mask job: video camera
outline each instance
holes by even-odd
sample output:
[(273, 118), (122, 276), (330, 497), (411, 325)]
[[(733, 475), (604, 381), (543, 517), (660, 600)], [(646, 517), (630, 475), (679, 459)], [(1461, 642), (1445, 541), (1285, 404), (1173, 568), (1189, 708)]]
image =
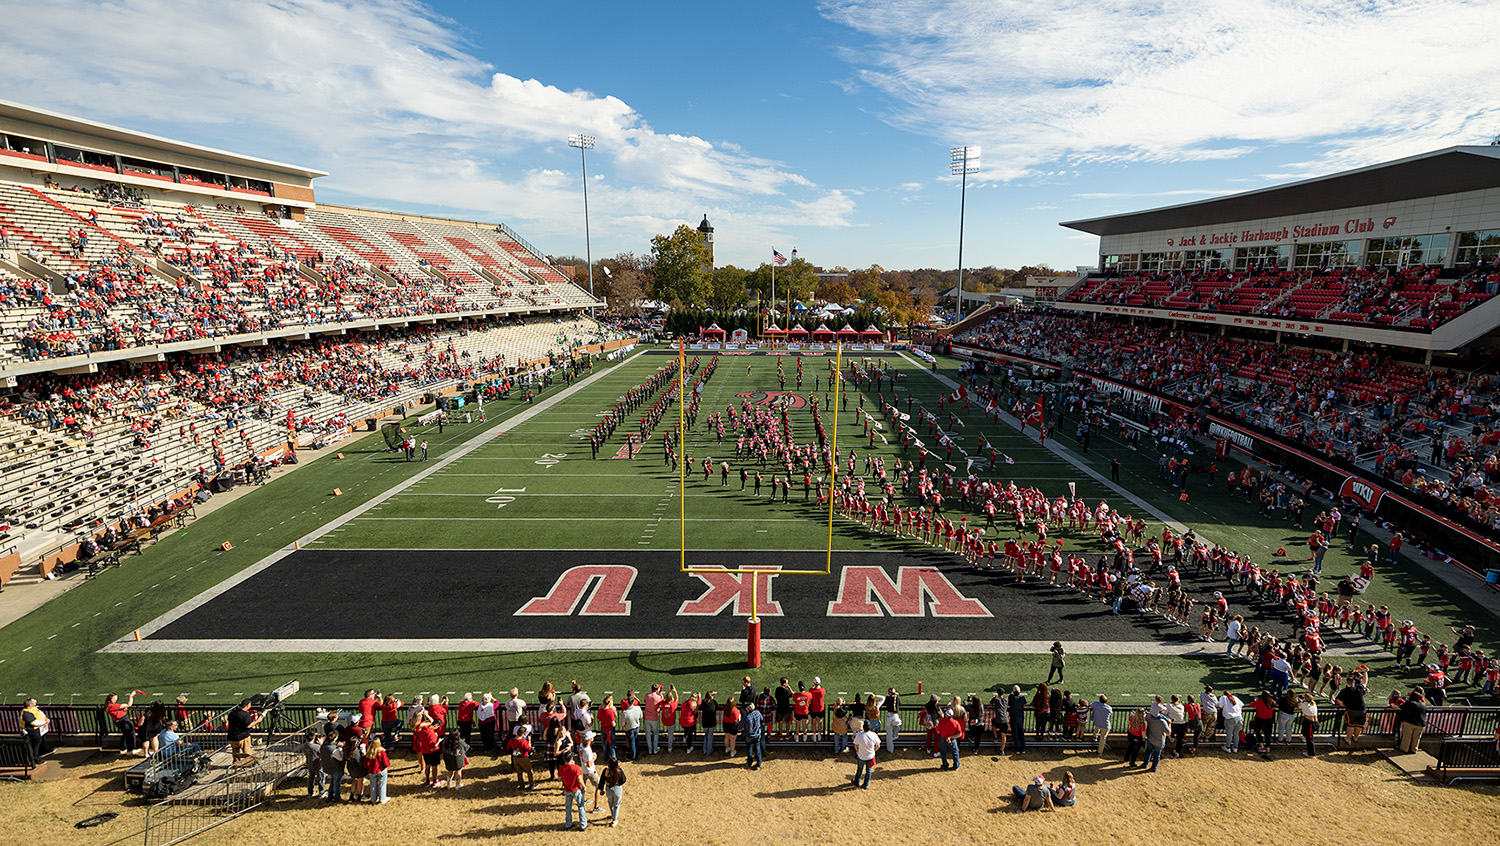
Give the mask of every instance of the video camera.
[(252, 712), (274, 718), (279, 717), (283, 711), (285, 701), (300, 690), (300, 683), (295, 679), (270, 692), (252, 695), (250, 699)]

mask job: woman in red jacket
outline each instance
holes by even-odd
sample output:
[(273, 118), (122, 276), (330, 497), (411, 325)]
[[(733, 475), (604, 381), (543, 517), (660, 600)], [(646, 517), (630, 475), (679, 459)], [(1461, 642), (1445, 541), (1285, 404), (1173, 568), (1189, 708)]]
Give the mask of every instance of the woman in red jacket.
[(420, 720), (415, 728), (412, 745), (413, 751), (421, 757), (423, 779), (427, 787), (433, 787), (440, 781), (439, 766), (441, 761), (440, 740), (433, 721), (424, 717)]

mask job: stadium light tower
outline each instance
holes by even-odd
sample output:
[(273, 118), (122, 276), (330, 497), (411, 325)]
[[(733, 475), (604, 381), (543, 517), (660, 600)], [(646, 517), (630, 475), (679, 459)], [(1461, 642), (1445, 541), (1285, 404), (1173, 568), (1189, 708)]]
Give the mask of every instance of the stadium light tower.
[(950, 174), (961, 176), (961, 207), (959, 241), (957, 298), (956, 318), (961, 319), (963, 314), (962, 294), (964, 221), (966, 201), (966, 178), (969, 173), (977, 173), (980, 165), (980, 147), (976, 145), (950, 148)]
[(579, 148), (582, 167), (582, 178), (585, 213), (586, 245), (586, 259), (588, 263), (589, 290), (590, 296), (594, 296), (593, 272), (591, 252), (587, 187), (586, 150), (593, 148), (597, 140), (595, 136), (583, 134), (569, 134), (568, 139), (569, 146)]

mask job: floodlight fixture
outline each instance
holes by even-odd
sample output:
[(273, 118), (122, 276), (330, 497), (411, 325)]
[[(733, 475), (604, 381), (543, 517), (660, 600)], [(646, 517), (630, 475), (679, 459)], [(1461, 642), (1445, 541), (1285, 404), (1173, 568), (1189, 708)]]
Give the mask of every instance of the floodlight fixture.
[(961, 201), (956, 309), (956, 318), (961, 320), (963, 313), (963, 304), (962, 295), (964, 226), (966, 206), (966, 179), (968, 174), (978, 172), (980, 167), (980, 148), (977, 144), (950, 148), (950, 174), (961, 176)]
[(580, 149), (583, 192), (585, 211), (586, 249), (586, 260), (588, 264), (589, 294), (594, 298), (593, 270), (591, 254), (591, 240), (587, 186), (586, 150), (594, 147), (597, 139), (592, 135), (574, 133), (568, 136), (568, 145)]

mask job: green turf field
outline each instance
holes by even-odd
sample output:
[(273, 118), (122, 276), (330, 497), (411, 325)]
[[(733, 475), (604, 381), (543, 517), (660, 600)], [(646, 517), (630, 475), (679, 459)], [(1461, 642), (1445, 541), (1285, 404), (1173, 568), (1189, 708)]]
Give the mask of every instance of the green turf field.
[[(594, 461), (583, 435), (618, 398), (672, 359), (664, 355), (637, 355), (572, 388), (554, 387), (538, 397), (544, 411), (519, 401), (487, 404), (488, 423), (417, 430), (431, 444), (430, 463), (406, 462), (375, 434), (341, 448), (347, 459), (322, 458), (169, 535), (140, 555), (0, 631), (0, 693), (7, 702), (25, 694), (63, 702), (131, 688), (220, 702), (298, 677), (307, 695), (339, 700), (372, 685), (404, 693), (537, 688), (543, 680), (581, 679), (594, 692), (645, 687), (658, 680), (696, 689), (737, 690), (744, 663), (743, 652), (610, 650), (501, 652), (325, 651), (302, 653), (123, 653), (98, 651), (259, 561), (304, 539), (309, 550), (410, 550), (410, 591), (422, 591), (422, 565), (456, 549), (650, 550), (661, 553), (661, 567), (676, 569), (680, 508), (686, 511), (687, 547), (697, 550), (818, 550), (828, 544), (827, 510), (802, 501), (800, 485), (786, 503), (740, 493), (732, 432), (719, 444), (705, 425), (708, 414), (742, 402), (738, 395), (779, 389), (774, 358), (724, 356), (702, 396), (703, 411), (685, 450), (696, 460), (728, 458), (736, 469), (728, 486), (690, 474), (684, 499), (678, 497), (678, 475), (663, 463), (659, 429), (634, 460), (610, 458), (624, 443), (622, 429)], [(759, 679), (822, 677), (834, 692), (897, 689), (966, 692), (1040, 681), (1047, 669), (1046, 655), (833, 651), (767, 653)], [(1264, 517), (1194, 476), (1185, 503), (1157, 477), (1155, 453), (1130, 451), (1101, 436), (1082, 461), (1106, 477), (1110, 455), (1121, 457), (1124, 487), (1211, 540), (1268, 561), (1276, 546), (1305, 551), (1306, 532)], [(1248, 665), (1210, 655), (1073, 655), (1067, 681), (1090, 693), (1139, 696), (1247, 683)], [(976, 472), (1061, 495), (1071, 480), (1090, 504), (1104, 496), (1124, 514), (1140, 511), (1103, 484), (1004, 423), (989, 422), (973, 403), (957, 431), (971, 449), (980, 432), (1015, 463), (976, 466)], [(1366, 598), (1434, 633), (1466, 620), (1493, 629), (1481, 607), (1409, 563), (1383, 567)], [(958, 364), (944, 359), (935, 375), (912, 358), (885, 359), (902, 372), (899, 393), (928, 408), (951, 391)], [(488, 608), (477, 602), (434, 617), (411, 636), (461, 639), (485, 633)], [(831, 541), (836, 550), (913, 550), (921, 544), (878, 536), (842, 518), (835, 522)], [(840, 454), (872, 452), (853, 411), (861, 405), (856, 393), (839, 419)], [(804, 358), (803, 396), (827, 382), (828, 358)], [(1358, 563), (1340, 541), (1325, 559), (1325, 574), (1335, 580)], [(589, 626), (585, 618), (558, 618), (537, 629), (539, 637), (575, 635)], [(326, 591), (358, 596), (370, 590), (357, 573), (330, 578)], [(1389, 671), (1384, 654), (1376, 660), (1376, 687), (1415, 678)], [(811, 414), (803, 410), (791, 416), (799, 441), (812, 438)], [(355, 621), (329, 625), (329, 642), (354, 635)], [(766, 638), (790, 635), (788, 621), (766, 620)], [(1071, 548), (1098, 549), (1092, 537), (1062, 533)], [(873, 453), (894, 460), (902, 450), (876, 439)], [(795, 391), (795, 359), (785, 358), (788, 391)], [(782, 590), (797, 590), (797, 580), (827, 577), (783, 576)], [(325, 524), (356, 512), (352, 519), (324, 531)], [(439, 468), (456, 449), (469, 451)]]

